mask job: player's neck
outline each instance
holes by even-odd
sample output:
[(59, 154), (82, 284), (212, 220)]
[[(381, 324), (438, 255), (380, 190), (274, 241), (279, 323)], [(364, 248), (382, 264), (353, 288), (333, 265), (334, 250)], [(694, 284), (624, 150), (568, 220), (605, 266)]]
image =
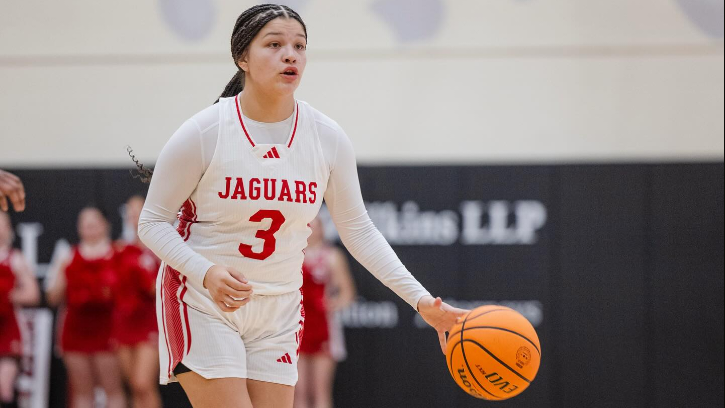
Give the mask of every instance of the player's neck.
[(241, 108), (244, 115), (253, 120), (259, 122), (271, 123), (283, 121), (292, 115), (295, 107), (295, 103), (293, 95), (287, 95), (282, 97), (272, 96), (256, 91), (254, 87), (250, 86), (243, 91), (240, 98)]
[(105, 238), (90, 240), (85, 240), (80, 243), (80, 248), (81, 252), (84, 257), (93, 258), (97, 258), (105, 255), (108, 251), (110, 247), (111, 243), (110, 239), (103, 237)]

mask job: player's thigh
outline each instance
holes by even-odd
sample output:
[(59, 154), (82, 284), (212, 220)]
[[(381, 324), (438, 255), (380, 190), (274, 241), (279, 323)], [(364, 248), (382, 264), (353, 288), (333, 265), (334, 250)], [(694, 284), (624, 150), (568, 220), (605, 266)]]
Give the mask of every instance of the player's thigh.
[(96, 383), (93, 368), (92, 358), (90, 354), (70, 352), (65, 352), (63, 358), (68, 374), (70, 385), (74, 394), (83, 394), (85, 395), (92, 394)]
[(114, 394), (122, 391), (122, 382), (120, 366), (116, 357), (113, 353), (107, 352), (93, 354), (93, 364), (95, 373), (98, 378), (98, 382), (107, 394)]
[(311, 372), (310, 371), (310, 359), (306, 356), (301, 354), (297, 362), (298, 368), (298, 380), (294, 392), (295, 396), (294, 407), (307, 407), (309, 396), (309, 384)]
[(133, 369), (132, 374), (135, 380), (150, 384), (156, 386), (158, 380), (159, 366), (158, 348), (155, 344), (147, 343), (140, 343), (134, 347), (133, 360)]
[(195, 372), (192, 371), (177, 375), (177, 378), (194, 408), (252, 408), (253, 406), (247, 390), (247, 380), (240, 378), (228, 378), (206, 379)]
[(18, 374), (19, 370), (17, 361), (13, 358), (0, 358), (0, 400), (12, 398), (16, 378)]
[(334, 374), (336, 366), (336, 362), (330, 356), (323, 354), (318, 354), (313, 357), (311, 363), (312, 378), (314, 379), (313, 387), (317, 395), (331, 393), (334, 378)]
[(119, 347), (116, 351), (117, 360), (123, 375), (126, 380), (130, 380), (132, 378), (134, 369), (134, 352), (133, 348), (126, 346), (122, 346), (124, 347)]
[(248, 393), (254, 408), (292, 408), (294, 399), (294, 386), (273, 383), (248, 379), (247, 384)]

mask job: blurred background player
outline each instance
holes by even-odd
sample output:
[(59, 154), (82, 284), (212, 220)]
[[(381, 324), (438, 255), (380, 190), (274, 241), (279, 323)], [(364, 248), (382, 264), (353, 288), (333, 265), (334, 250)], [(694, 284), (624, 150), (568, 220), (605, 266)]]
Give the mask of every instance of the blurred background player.
[(9, 199), (13, 206), (15, 211), (23, 211), (25, 207), (25, 191), (21, 180), (13, 174), (0, 169), (0, 210), (7, 212), (9, 210), (8, 199)]
[(115, 300), (113, 337), (120, 366), (131, 393), (133, 408), (156, 408), (161, 406), (158, 384), (159, 359), (158, 354), (158, 333), (155, 304), (155, 282), (160, 264), (159, 260), (138, 238), (136, 234), (140, 214), (145, 200), (140, 196), (133, 196), (125, 204), (125, 222), (134, 234), (131, 242), (120, 242), (117, 248), (116, 266), (117, 280), (114, 293)]
[(338, 361), (344, 359), (345, 349), (342, 328), (336, 318), (336, 313), (350, 305), (355, 297), (355, 288), (346, 257), (342, 251), (325, 240), (321, 220), (317, 217), (310, 225), (312, 232), (308, 240), (303, 267), (303, 302), (305, 313), (304, 335), (301, 344), (298, 366), (299, 379), (295, 389), (294, 408), (333, 408), (333, 388), (335, 369)]
[(50, 305), (55, 306), (65, 303), (65, 309), (60, 316), (61, 326), (60, 347), (69, 378), (71, 401), (71, 408), (93, 408), (95, 385), (102, 387), (106, 395), (108, 408), (125, 408), (125, 397), (123, 391), (120, 371), (116, 356), (112, 353), (111, 340), (113, 321), (113, 289), (115, 277), (115, 255), (110, 236), (110, 226), (105, 216), (98, 208), (86, 207), (80, 212), (77, 225), (80, 242), (71, 252), (70, 258), (62, 263), (55, 280), (47, 292), (47, 300)]
[(9, 216), (5, 212), (0, 212), (0, 408), (6, 408), (15, 407), (15, 382), (19, 372), (19, 359), (21, 355), (22, 345), (21, 334), (15, 311), (16, 307), (37, 305), (39, 298), (39, 288), (33, 272), (20, 251), (13, 249), (12, 244), (14, 237), (13, 231)]

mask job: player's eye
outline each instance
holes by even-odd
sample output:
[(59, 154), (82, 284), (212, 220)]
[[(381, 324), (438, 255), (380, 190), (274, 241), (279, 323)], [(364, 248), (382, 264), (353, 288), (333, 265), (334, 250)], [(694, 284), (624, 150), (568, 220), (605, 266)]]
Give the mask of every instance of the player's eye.
[(296, 45), (296, 49), (299, 50), (306, 50), (306, 45), (302, 43), (300, 43)]
[(281, 46), (279, 42), (271, 42), (269, 46), (273, 48), (279, 48)]

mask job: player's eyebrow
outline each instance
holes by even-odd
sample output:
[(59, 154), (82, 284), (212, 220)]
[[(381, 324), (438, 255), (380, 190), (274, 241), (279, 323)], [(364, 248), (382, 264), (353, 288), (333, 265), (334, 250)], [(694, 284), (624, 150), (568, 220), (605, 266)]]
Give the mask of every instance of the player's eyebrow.
[[(283, 33), (279, 32), (270, 32), (264, 35), (264, 37), (266, 37), (272, 35), (283, 35)], [(306, 38), (307, 37), (303, 34), (297, 34), (297, 36), (304, 38)]]

